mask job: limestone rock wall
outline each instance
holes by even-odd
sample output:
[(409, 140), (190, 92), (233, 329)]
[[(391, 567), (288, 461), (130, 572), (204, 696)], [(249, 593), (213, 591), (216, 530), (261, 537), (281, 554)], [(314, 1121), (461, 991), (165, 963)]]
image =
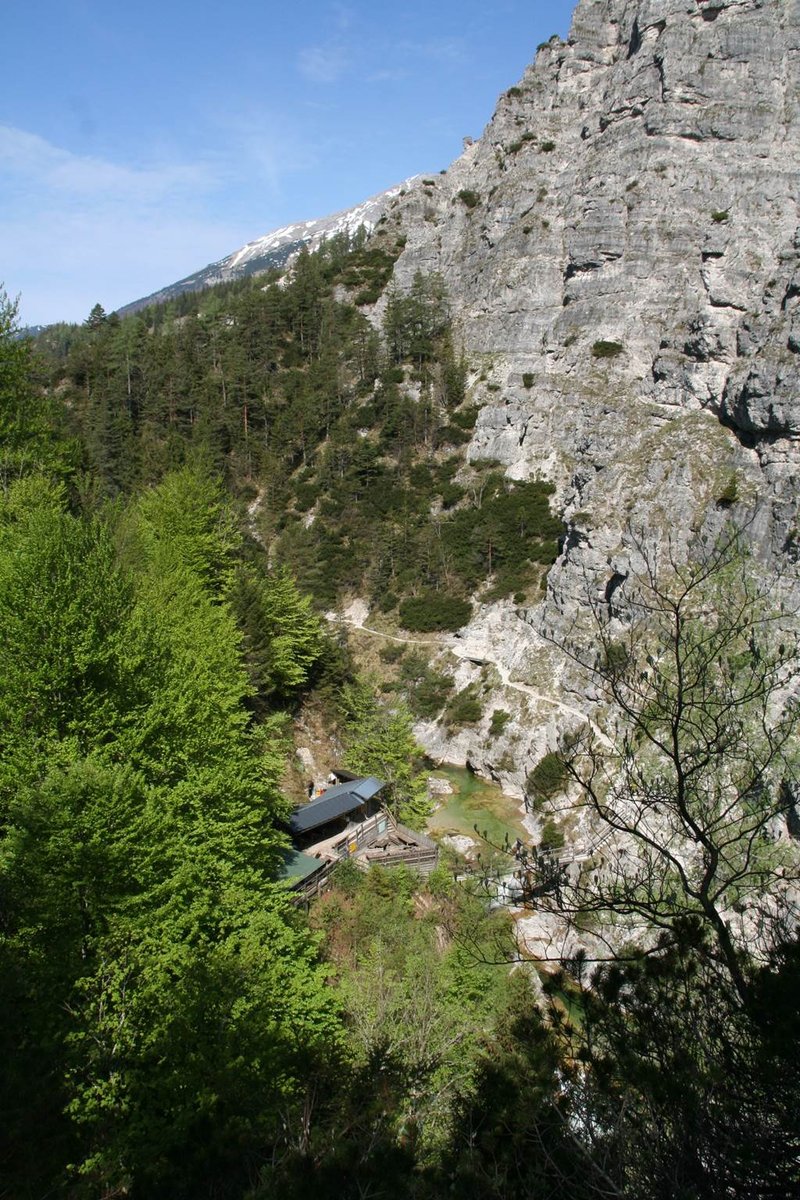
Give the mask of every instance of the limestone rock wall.
[(471, 761), (514, 787), (576, 709), (590, 713), (592, 701), (549, 641), (580, 616), (588, 588), (599, 594), (628, 571), (633, 528), (655, 545), (669, 540), (681, 553), (732, 516), (745, 526), (765, 564), (796, 555), (800, 418), (800, 0), (580, 0), (567, 42), (555, 38), (538, 50), (534, 63), (502, 97), (484, 134), (447, 170), (397, 200), (388, 218), (402, 228), (408, 243), (395, 268), (395, 285), (408, 287), (416, 271), (440, 272), (447, 283), (459, 335), (473, 366), (473, 399), (483, 405), (468, 456), (499, 459), (513, 478), (549, 477), (570, 532), (541, 604), (524, 611), (508, 605), (482, 610), (456, 643), (465, 679), (480, 673), (491, 689), (486, 707), (516, 708), (504, 743), (492, 743), (482, 726), (450, 742), (441, 730), (422, 730), (432, 749)]

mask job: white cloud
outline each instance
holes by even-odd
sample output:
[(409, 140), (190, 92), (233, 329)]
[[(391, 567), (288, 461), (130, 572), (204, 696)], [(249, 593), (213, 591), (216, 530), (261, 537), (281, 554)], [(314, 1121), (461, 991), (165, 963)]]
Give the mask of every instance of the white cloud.
[(21, 320), (29, 324), (82, 319), (98, 300), (109, 311), (193, 272), (286, 221), (281, 205), (287, 176), (311, 171), (320, 150), (316, 142), (304, 136), (290, 115), (281, 117), (253, 106), (227, 115), (216, 110), (205, 132), (206, 149), (196, 162), (171, 160), (164, 149), (147, 162), (133, 163), (74, 153), (26, 130), (0, 124), (0, 279), (11, 295), (21, 294)]
[(331, 5), (332, 14), (335, 27), (341, 31), (345, 31), (353, 25), (355, 18), (355, 13), (352, 7), (346, 3), (336, 2)]
[(415, 58), (421, 58), (445, 64), (461, 65), (469, 61), (471, 57), (466, 41), (458, 37), (417, 40), (408, 40), (400, 42), (397, 47), (401, 54)]
[(75, 197), (122, 196), (129, 200), (152, 202), (173, 194), (178, 190), (213, 186), (214, 180), (207, 166), (200, 164), (182, 165), (173, 163), (146, 167), (132, 167), (89, 156), (77, 155), (53, 145), (38, 135), (0, 124), (0, 176), (6, 175), (19, 186), (28, 182), (55, 192)]
[(298, 68), (301, 74), (311, 82), (321, 84), (330, 84), (338, 82), (346, 72), (350, 64), (349, 54), (340, 43), (330, 43), (304, 48), (298, 56)]
[(214, 210), (229, 167), (224, 162), (162, 163), (140, 166), (75, 154), (24, 130), (0, 125), (0, 274), (10, 294), (21, 293), (21, 318), (27, 324), (82, 319), (97, 300), (110, 310), (202, 267), (209, 260), (227, 254), (245, 239), (243, 230)]

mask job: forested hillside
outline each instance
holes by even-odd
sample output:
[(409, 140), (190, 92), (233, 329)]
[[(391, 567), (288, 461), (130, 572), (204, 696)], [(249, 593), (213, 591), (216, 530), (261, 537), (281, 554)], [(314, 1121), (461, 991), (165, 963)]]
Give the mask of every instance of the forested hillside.
[[(384, 228), (369, 244), (340, 234), (316, 253), (300, 255), (289, 281), (259, 278), (197, 294), (120, 321), (96, 308), (82, 328), (53, 327), (39, 341), (43, 385), (64, 405), (95, 489), (110, 497), (159, 481), (167, 471), (198, 455), (222, 475), (235, 495), (254, 504), (256, 527), (319, 605), (331, 605), (344, 594), (367, 594), (388, 611), (414, 595), (419, 603), (406, 614), (416, 626), (464, 620), (468, 596), (491, 576), (495, 595), (523, 593), (540, 581), (539, 565), (553, 562), (562, 527), (548, 507), (549, 486), (533, 482), (511, 485), (486, 462), (467, 467), (457, 449), (467, 441), (478, 411), (466, 403), (467, 363), (451, 337), (448, 298), (439, 278), (418, 275), (408, 292), (391, 292), (381, 337), (366, 320), (360, 307), (378, 298), (401, 246)], [(449, 615), (446, 599), (461, 601)]]
[[(789, 928), (773, 937), (769, 957), (721, 956), (713, 925), (693, 902), (668, 908), (657, 944), (627, 945), (606, 965), (573, 954), (564, 971), (543, 976), (519, 956), (506, 911), (493, 905), (485, 880), (444, 865), (424, 883), (409, 873), (339, 871), (330, 892), (307, 912), (291, 903), (279, 880), (289, 803), (283, 791), (292, 715), (305, 703), (324, 713), (355, 771), (390, 766), (393, 801), (405, 819), (422, 823), (427, 808), (403, 702), (380, 703), (317, 615), (319, 608), (361, 593), (412, 630), (460, 626), (474, 596), (534, 595), (562, 531), (544, 483), (508, 483), (491, 462), (465, 463), (459, 451), (476, 416), (466, 397), (471, 364), (454, 343), (442, 281), (418, 275), (409, 290), (390, 292), (380, 333), (360, 313), (386, 283), (398, 245), (387, 231), (375, 242), (335, 240), (316, 255), (302, 255), (290, 279), (246, 281), (121, 321), (95, 308), (84, 326), (48, 329), (36, 346), (13, 340), (13, 307), (4, 302), (0, 346), (0, 425), (3, 441), (0, 517), (0, 840), (2, 1039), (0, 1196), (265, 1199), (269, 1197), (526, 1198), (797, 1195), (797, 942)], [(400, 670), (405, 689), (437, 712), (446, 696), (420, 662)], [(611, 648), (604, 659), (612, 683), (640, 679), (639, 664)], [(646, 708), (642, 728), (654, 729), (662, 710)]]

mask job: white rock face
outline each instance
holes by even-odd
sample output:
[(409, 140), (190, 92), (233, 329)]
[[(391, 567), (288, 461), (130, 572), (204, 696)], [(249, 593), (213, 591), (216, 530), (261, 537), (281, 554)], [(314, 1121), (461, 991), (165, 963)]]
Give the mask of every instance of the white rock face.
[[(525, 773), (561, 731), (591, 712), (592, 698), (575, 679), (553, 645), (585, 608), (587, 592), (603, 597), (633, 570), (631, 528), (653, 546), (670, 540), (679, 554), (732, 518), (742, 523), (764, 563), (796, 556), (800, 422), (800, 1), (782, 0), (580, 0), (568, 41), (550, 40), (517, 85), (504, 94), (486, 131), (443, 175), (423, 182), (387, 210), (408, 241), (395, 269), (395, 284), (407, 288), (417, 270), (442, 273), (449, 291), (458, 333), (476, 371), (472, 400), (483, 405), (468, 456), (501, 460), (511, 478), (545, 477), (570, 530), (541, 604), (522, 610), (506, 604), (483, 609), (455, 641), (466, 679), (488, 679), (485, 721), (452, 737), (429, 725), (419, 729), (432, 754), (470, 763), (520, 793)], [(512, 711), (514, 718), (497, 740), (486, 738), (492, 706)]]
[(446, 835), (441, 838), (442, 844), (451, 847), (458, 853), (465, 856), (470, 856), (476, 851), (477, 847), (475, 840), (465, 835)]

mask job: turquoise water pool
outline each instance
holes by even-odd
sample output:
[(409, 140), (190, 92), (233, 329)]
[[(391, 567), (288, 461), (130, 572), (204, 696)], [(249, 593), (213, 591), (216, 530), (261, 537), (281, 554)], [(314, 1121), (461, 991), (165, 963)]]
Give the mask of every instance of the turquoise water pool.
[(452, 794), (436, 798), (440, 805), (427, 824), (432, 833), (466, 835), (478, 841), (474, 826), (493, 844), (502, 846), (507, 838), (512, 844), (517, 838), (528, 839), (522, 823), (521, 801), (505, 795), (499, 786), (480, 778), (466, 768), (445, 765), (431, 772), (433, 778), (447, 779), (454, 789)]

